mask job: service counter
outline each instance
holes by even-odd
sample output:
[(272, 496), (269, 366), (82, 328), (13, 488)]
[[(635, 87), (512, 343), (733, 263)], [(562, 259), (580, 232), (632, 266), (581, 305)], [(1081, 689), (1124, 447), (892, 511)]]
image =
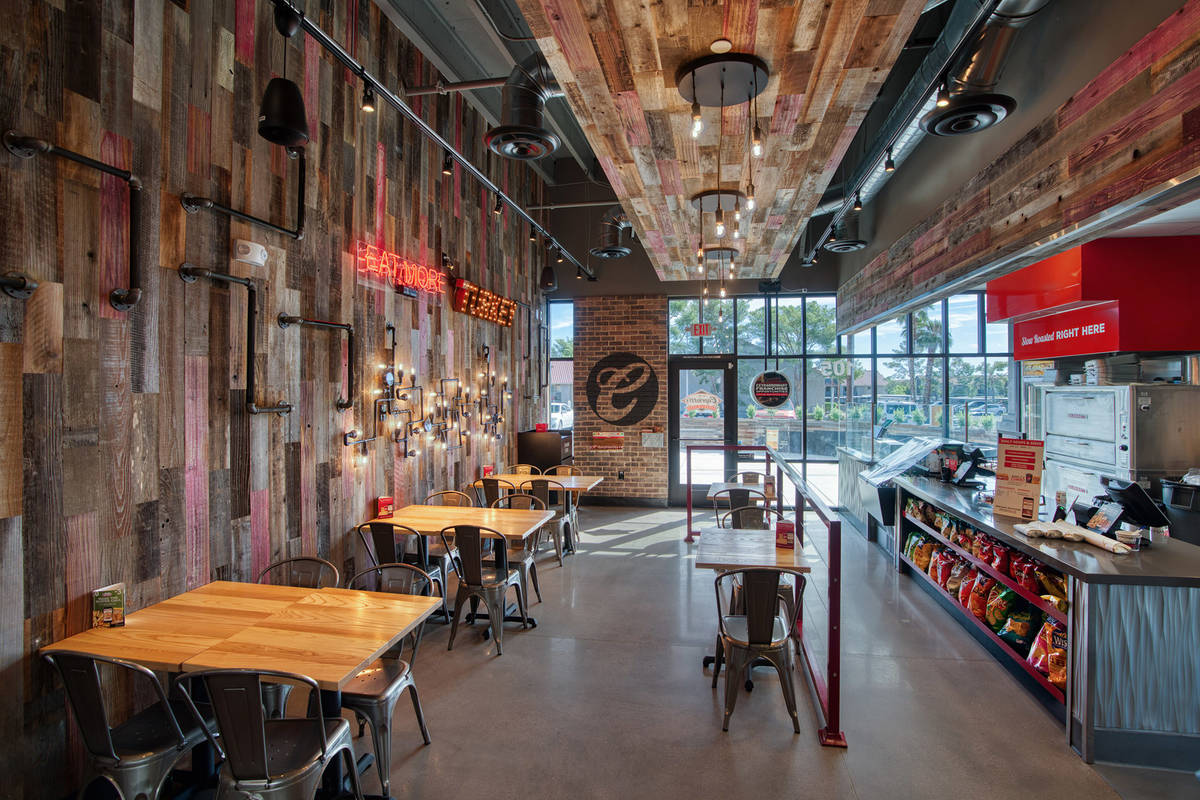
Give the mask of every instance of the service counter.
[[(1063, 718), (1066, 741), (1089, 763), (1095, 760), (1193, 770), (1200, 762), (1200, 547), (1182, 541), (1155, 542), (1151, 548), (1118, 556), (1084, 543), (1027, 538), (1013, 529), (1021, 521), (993, 515), (991, 506), (975, 499), (975, 492), (929, 478), (897, 477), (895, 567), (913, 576), (952, 616), (978, 639), (1054, 713)], [(1060, 689), (1026, 661), (1027, 654), (1000, 637), (906, 555), (904, 543), (916, 532), (1018, 593), (1038, 615), (1064, 623), (1067, 630), (1067, 663), (1065, 687)], [(1014, 551), (1030, 557), (1064, 576), (1069, 607), (1063, 612), (1002, 571), (994, 568), (919, 514), (906, 513), (910, 500), (940, 512), (943, 518), (983, 533)]]

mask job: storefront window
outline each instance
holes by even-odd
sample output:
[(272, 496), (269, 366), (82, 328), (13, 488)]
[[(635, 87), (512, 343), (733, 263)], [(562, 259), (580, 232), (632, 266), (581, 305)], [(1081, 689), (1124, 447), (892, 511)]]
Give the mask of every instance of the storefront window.
[(766, 299), (761, 298), (738, 298), (737, 303), (737, 350), (740, 355), (760, 355), (764, 353), (766, 336)]
[(811, 354), (836, 352), (836, 314), (834, 298), (807, 299), (805, 310), (805, 325), (806, 329), (805, 352)]
[(548, 422), (551, 429), (567, 429), (573, 427), (573, 324), (574, 318), (573, 303), (569, 301), (553, 301), (549, 303), (548, 318), (550, 332), (550, 372)]
[(880, 324), (876, 329), (876, 353), (880, 355), (902, 354), (907, 353), (907, 317), (901, 317)]
[(704, 337), (701, 346), (703, 354), (725, 354), (734, 352), (735, 328), (735, 302), (733, 298), (712, 298), (701, 304), (701, 320), (710, 325), (711, 336)]
[(912, 344), (910, 351), (915, 354), (927, 354), (944, 352), (943, 345), (943, 337), (944, 329), (942, 309), (942, 304), (938, 302), (913, 313), (911, 323)]
[(696, 298), (670, 300), (668, 306), (668, 353), (673, 354), (698, 354), (700, 350), (700, 338), (693, 335), (692, 326), (700, 321), (700, 301)]
[(805, 353), (803, 316), (804, 302), (802, 298), (790, 297), (786, 298), (780, 297), (776, 299), (772, 322), (775, 349), (774, 354), (782, 356), (799, 355)]
[(1005, 322), (999, 323), (988, 323), (986, 326), (986, 352), (991, 353), (1007, 353), (1011, 351), (1009, 323)]
[(973, 354), (980, 352), (979, 329), (979, 295), (973, 294), (952, 296), (948, 301), (948, 351), (952, 353)]
[(871, 337), (871, 329), (867, 329), (843, 338), (843, 353), (868, 356), (872, 354)]
[[(800, 372), (801, 359), (779, 359), (777, 366), (774, 358), (765, 366), (762, 358), (738, 360), (738, 443), (749, 445), (764, 445), (779, 450), (785, 457), (799, 460), (804, 457), (803, 436), (803, 427), (798, 408), (803, 389)], [(791, 383), (791, 398), (778, 408), (764, 408), (753, 400), (750, 389), (753, 379), (766, 369), (783, 373)]]

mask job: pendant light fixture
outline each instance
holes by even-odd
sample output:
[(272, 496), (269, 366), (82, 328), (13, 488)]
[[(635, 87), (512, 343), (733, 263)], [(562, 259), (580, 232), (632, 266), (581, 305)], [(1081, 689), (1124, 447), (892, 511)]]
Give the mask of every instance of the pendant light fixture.
[(557, 279), (555, 271), (551, 264), (546, 263), (540, 274), (538, 286), (540, 290), (547, 293), (556, 291), (558, 287)]
[(361, 110), (366, 113), (373, 113), (376, 109), (375, 97), (374, 90), (369, 82), (364, 85), (361, 106)]
[[(751, 146), (751, 155), (755, 158), (761, 158), (763, 154), (762, 134), (758, 120), (757, 98), (758, 92), (758, 74), (756, 70), (754, 74), (754, 88), (751, 100), (747, 100), (748, 112), (751, 110), (751, 103), (753, 103), (753, 132)], [(747, 128), (750, 128), (749, 123)]]
[[(724, 72), (722, 71), (720, 90), (720, 119), (718, 131), (717, 154), (717, 188), (720, 193), (722, 186), (722, 152), (724, 128)], [(715, 235), (719, 238), (724, 238), (726, 231), (723, 208), (720, 194), (718, 194), (715, 216)]]
[(503, 207), (501, 199), (497, 196), (493, 209), (493, 214), (499, 215), (502, 213)]
[(861, 197), (861, 192), (856, 192), (855, 198), (855, 202), (853, 208), (854, 211), (859, 212), (863, 210), (863, 205)]
[(950, 104), (950, 95), (948, 81), (944, 80), (937, 93), (936, 102), (936, 107), (941, 108), (947, 108)]
[(884, 171), (887, 173), (891, 173), (895, 171), (895, 164), (893, 158), (893, 151), (891, 146), (889, 146), (886, 151), (886, 158), (884, 164)]
[(692, 139), (698, 139), (703, 129), (703, 121), (698, 100), (693, 100), (691, 111), (692, 120), (691, 135)]
[[(310, 138), (302, 92), (296, 84), (285, 77), (275, 77), (269, 81), (261, 101), (258, 122), (258, 133), (267, 141), (277, 145), (294, 148), (306, 145)], [(299, 14), (288, 5), (276, 5), (274, 15), (276, 27), (280, 34), (289, 39), (299, 31), (301, 22)], [(286, 76), (286, 64), (288, 45), (284, 45), (284, 69), (282, 74)]]
[(450, 155), (446, 154), (444, 157), (441, 170), (443, 175), (450, 176), (453, 174), (453, 162)]

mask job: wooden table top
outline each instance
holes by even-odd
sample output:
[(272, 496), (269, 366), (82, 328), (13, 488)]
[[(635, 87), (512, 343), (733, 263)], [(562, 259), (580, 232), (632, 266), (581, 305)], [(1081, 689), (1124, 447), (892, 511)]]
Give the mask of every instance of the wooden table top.
[(247, 668), (273, 669), (309, 675), (324, 689), (342, 688), (364, 666), (391, 648), (440, 606), (440, 598), (328, 588), (314, 589), (217, 581), (129, 614), (123, 627), (91, 629), (43, 648), (42, 653), (69, 650), (133, 661), (155, 670), (177, 672), (214, 668)]
[[(507, 473), (487, 476), (508, 482), (519, 488), (524, 481), (532, 480), (541, 478), (558, 483), (567, 491), (574, 493), (581, 493), (589, 491), (604, 481), (602, 476), (570, 475), (553, 475), (511, 474)], [(473, 488), (483, 488), (482, 479), (472, 484)]]
[(437, 536), (443, 528), (454, 525), (472, 525), (491, 528), (497, 531), (508, 541), (523, 541), (555, 518), (553, 511), (426, 505), (413, 504), (396, 510), (390, 518), (373, 518), (372, 522), (396, 523), (408, 526), (427, 536)]
[[(769, 484), (753, 483), (716, 482), (709, 485), (707, 496), (710, 497), (719, 492), (723, 491), (745, 489), (760, 492), (770, 499), (774, 499), (774, 487), (773, 482)], [(752, 494), (751, 499), (757, 498)]]
[(798, 569), (803, 572), (811, 572), (811, 568), (805, 560), (803, 548), (781, 549), (775, 547), (775, 533), (770, 530), (736, 529), (711, 527), (702, 527), (696, 551), (696, 567), (703, 569), (729, 569), (786, 567)]

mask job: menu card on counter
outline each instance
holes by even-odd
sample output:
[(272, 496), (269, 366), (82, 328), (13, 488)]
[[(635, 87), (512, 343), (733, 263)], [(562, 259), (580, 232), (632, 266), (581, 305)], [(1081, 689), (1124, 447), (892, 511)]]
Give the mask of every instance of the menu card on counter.
[(114, 627), (125, 626), (125, 598), (126, 592), (125, 583), (121, 582), (93, 590), (92, 594), (93, 608), (92, 627)]
[(1044, 449), (1044, 442), (1039, 440), (1002, 437), (998, 441), (998, 452), (993, 510), (996, 515), (1032, 520), (1037, 518), (1040, 506)]

